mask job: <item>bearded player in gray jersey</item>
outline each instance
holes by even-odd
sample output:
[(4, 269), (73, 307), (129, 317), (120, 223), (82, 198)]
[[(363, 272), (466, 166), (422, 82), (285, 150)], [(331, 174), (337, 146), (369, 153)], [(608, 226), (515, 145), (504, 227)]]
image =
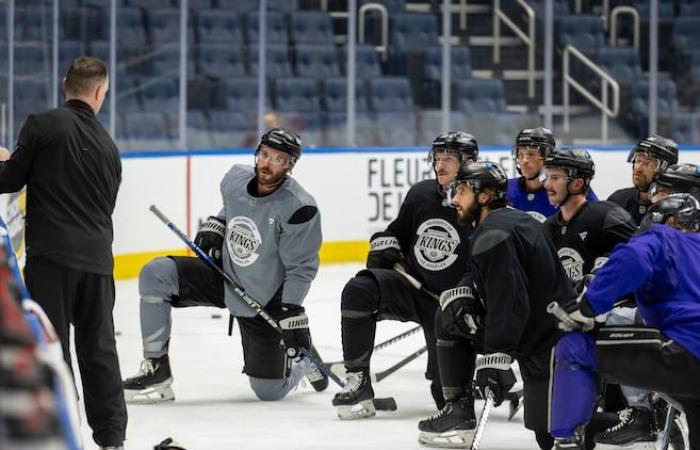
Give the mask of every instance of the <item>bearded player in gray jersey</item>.
[[(283, 340), (287, 348), (305, 348), (321, 360), (311, 343), (307, 317), (302, 303), (318, 270), (319, 262), (318, 254), (322, 239), (320, 217), (314, 198), (289, 175), (301, 153), (301, 140), (294, 132), (281, 128), (273, 128), (262, 136), (255, 153), (255, 167), (234, 164), (220, 184), (224, 207), (218, 215), (209, 217), (202, 225), (194, 242), (218, 264), (278, 322), (283, 331)], [(327, 388), (328, 380), (312, 362), (305, 358), (289, 359), (285, 348), (280, 347), (280, 334), (261, 318), (226, 284), (218, 273), (199, 258), (171, 256), (154, 259), (142, 269), (139, 280), (141, 327), (145, 358), (138, 373), (123, 382), (127, 403), (155, 403), (174, 399), (168, 349), (171, 330), (171, 309), (175, 307), (204, 306), (227, 307), (240, 324), (244, 359), (244, 371), (248, 376), (252, 390), (262, 400), (279, 400), (289, 393), (305, 375), (318, 392)]]

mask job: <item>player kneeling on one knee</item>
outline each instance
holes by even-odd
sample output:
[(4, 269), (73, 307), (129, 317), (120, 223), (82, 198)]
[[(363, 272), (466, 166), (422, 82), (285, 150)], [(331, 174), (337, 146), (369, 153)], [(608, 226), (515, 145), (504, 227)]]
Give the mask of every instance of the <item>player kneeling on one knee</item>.
[[(598, 375), (619, 383), (660, 392), (678, 402), (686, 414), (691, 448), (700, 448), (700, 391), (696, 385), (700, 374), (700, 265), (700, 203), (690, 194), (674, 194), (650, 207), (642, 223), (641, 232), (632, 237), (627, 244), (618, 245), (583, 294), (574, 302), (563, 305), (563, 311), (557, 310), (561, 328), (569, 332), (557, 345), (552, 414), (552, 433), (560, 449), (582, 449), (582, 433), (592, 414), (595, 400)], [(597, 321), (612, 308), (616, 300), (630, 292), (634, 293), (640, 315), (647, 326), (608, 326), (595, 331)]]
[[(299, 349), (304, 347), (316, 360), (322, 361), (311, 341), (306, 314), (302, 303), (318, 270), (321, 239), (320, 215), (314, 199), (290, 174), (301, 153), (301, 140), (294, 132), (281, 128), (274, 128), (263, 134), (255, 153), (255, 167), (234, 165), (221, 182), (223, 208), (217, 215), (209, 217), (202, 225), (194, 241), (211, 261), (193, 257), (177, 257), (157, 258), (145, 266), (140, 275), (139, 284), (141, 299), (141, 327), (145, 359), (137, 375), (123, 381), (127, 399), (133, 402), (156, 402), (174, 399), (168, 349), (171, 332), (171, 308), (176, 307), (207, 306), (227, 308), (239, 323), (244, 361), (244, 370), (256, 395), (263, 400), (279, 400), (292, 390), (304, 376), (318, 392), (326, 389), (329, 380), (310, 359), (299, 354)], [(218, 266), (280, 326), (274, 327), (260, 316), (238, 293), (238, 288), (220, 275), (210, 264)]]

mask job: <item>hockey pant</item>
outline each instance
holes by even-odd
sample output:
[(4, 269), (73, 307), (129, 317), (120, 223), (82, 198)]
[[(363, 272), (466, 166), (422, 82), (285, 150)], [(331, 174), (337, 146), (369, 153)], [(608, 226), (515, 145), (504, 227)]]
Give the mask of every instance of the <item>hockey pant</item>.
[[(196, 306), (207, 306), (225, 308), (223, 281), (218, 273), (212, 269), (203, 261), (194, 257), (168, 257), (154, 259), (143, 268), (139, 276), (140, 310), (144, 357), (153, 358), (162, 356), (168, 352), (168, 345), (171, 334), (171, 309)], [(289, 370), (286, 352), (279, 346), (280, 336), (264, 319), (256, 316), (249, 318), (237, 318), (241, 332), (241, 339), (244, 357), (244, 373), (248, 375), (251, 388), (259, 399), (269, 401), (281, 400), (300, 382), (309, 367), (309, 363), (305, 358), (293, 364)], [(273, 317), (280, 311), (281, 288), (274, 298), (264, 309)]]
[(404, 277), (394, 270), (382, 269), (362, 270), (346, 284), (342, 293), (341, 306), (341, 315), (343, 354), (347, 371), (356, 371), (369, 368), (374, 344), (377, 321), (386, 320), (408, 321), (417, 323), (422, 326), (428, 351), (428, 362), (425, 377), (433, 382), (431, 390), (437, 403), (442, 402), (437, 363), (434, 327), (435, 316), (439, 306), (437, 302), (408, 283)]
[(560, 339), (555, 352), (556, 364), (552, 410), (552, 434), (555, 438), (572, 436), (576, 427), (588, 421), (594, 408), (597, 393), (598, 373), (610, 381), (662, 393), (679, 402), (687, 416), (691, 449), (700, 449), (700, 390), (696, 384), (700, 376), (700, 360), (675, 342), (664, 337), (658, 330), (644, 327), (630, 326), (626, 327), (606, 327), (599, 330), (597, 334), (576, 332), (569, 333)]

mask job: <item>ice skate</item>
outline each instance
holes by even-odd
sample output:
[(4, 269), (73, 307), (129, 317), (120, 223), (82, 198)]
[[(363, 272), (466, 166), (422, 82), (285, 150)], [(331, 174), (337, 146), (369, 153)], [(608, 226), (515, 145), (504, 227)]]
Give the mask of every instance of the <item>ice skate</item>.
[(376, 414), (375, 408), (373, 402), (374, 394), (369, 377), (368, 371), (362, 371), (358, 372), (348, 372), (344, 388), (334, 396), (332, 404), (338, 408), (338, 417), (342, 420), (353, 420), (372, 417)]
[(134, 376), (123, 381), (123, 387), (127, 403), (144, 404), (157, 403), (174, 400), (175, 398), (174, 393), (171, 387), (173, 380), (171, 373), (168, 356), (167, 354), (159, 358), (147, 358), (142, 361), (139, 372)]
[(469, 398), (463, 398), (453, 401), (447, 401), (444, 407), (435, 415), (427, 419), (420, 421), (418, 427), (420, 431), (419, 438), (419, 442), (424, 445), (431, 447), (448, 448), (470, 448), (475, 435), (476, 423), (474, 408), (473, 399)]

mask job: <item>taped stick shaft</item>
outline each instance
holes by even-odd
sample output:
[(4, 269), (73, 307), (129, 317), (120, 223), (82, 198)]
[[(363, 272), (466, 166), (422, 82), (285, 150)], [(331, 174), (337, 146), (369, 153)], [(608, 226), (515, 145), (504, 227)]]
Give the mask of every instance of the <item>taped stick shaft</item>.
[(489, 391), (488, 391), (484, 407), (483, 407), (475, 433), (474, 438), (471, 445), (471, 450), (478, 450), (488, 419), (491, 410), (493, 406), (493, 394)]
[(572, 329), (577, 330), (581, 328), (580, 324), (571, 318), (567, 312), (561, 308), (557, 302), (551, 302), (547, 307), (546, 311), (550, 314), (554, 315), (557, 319), (568, 327)]

